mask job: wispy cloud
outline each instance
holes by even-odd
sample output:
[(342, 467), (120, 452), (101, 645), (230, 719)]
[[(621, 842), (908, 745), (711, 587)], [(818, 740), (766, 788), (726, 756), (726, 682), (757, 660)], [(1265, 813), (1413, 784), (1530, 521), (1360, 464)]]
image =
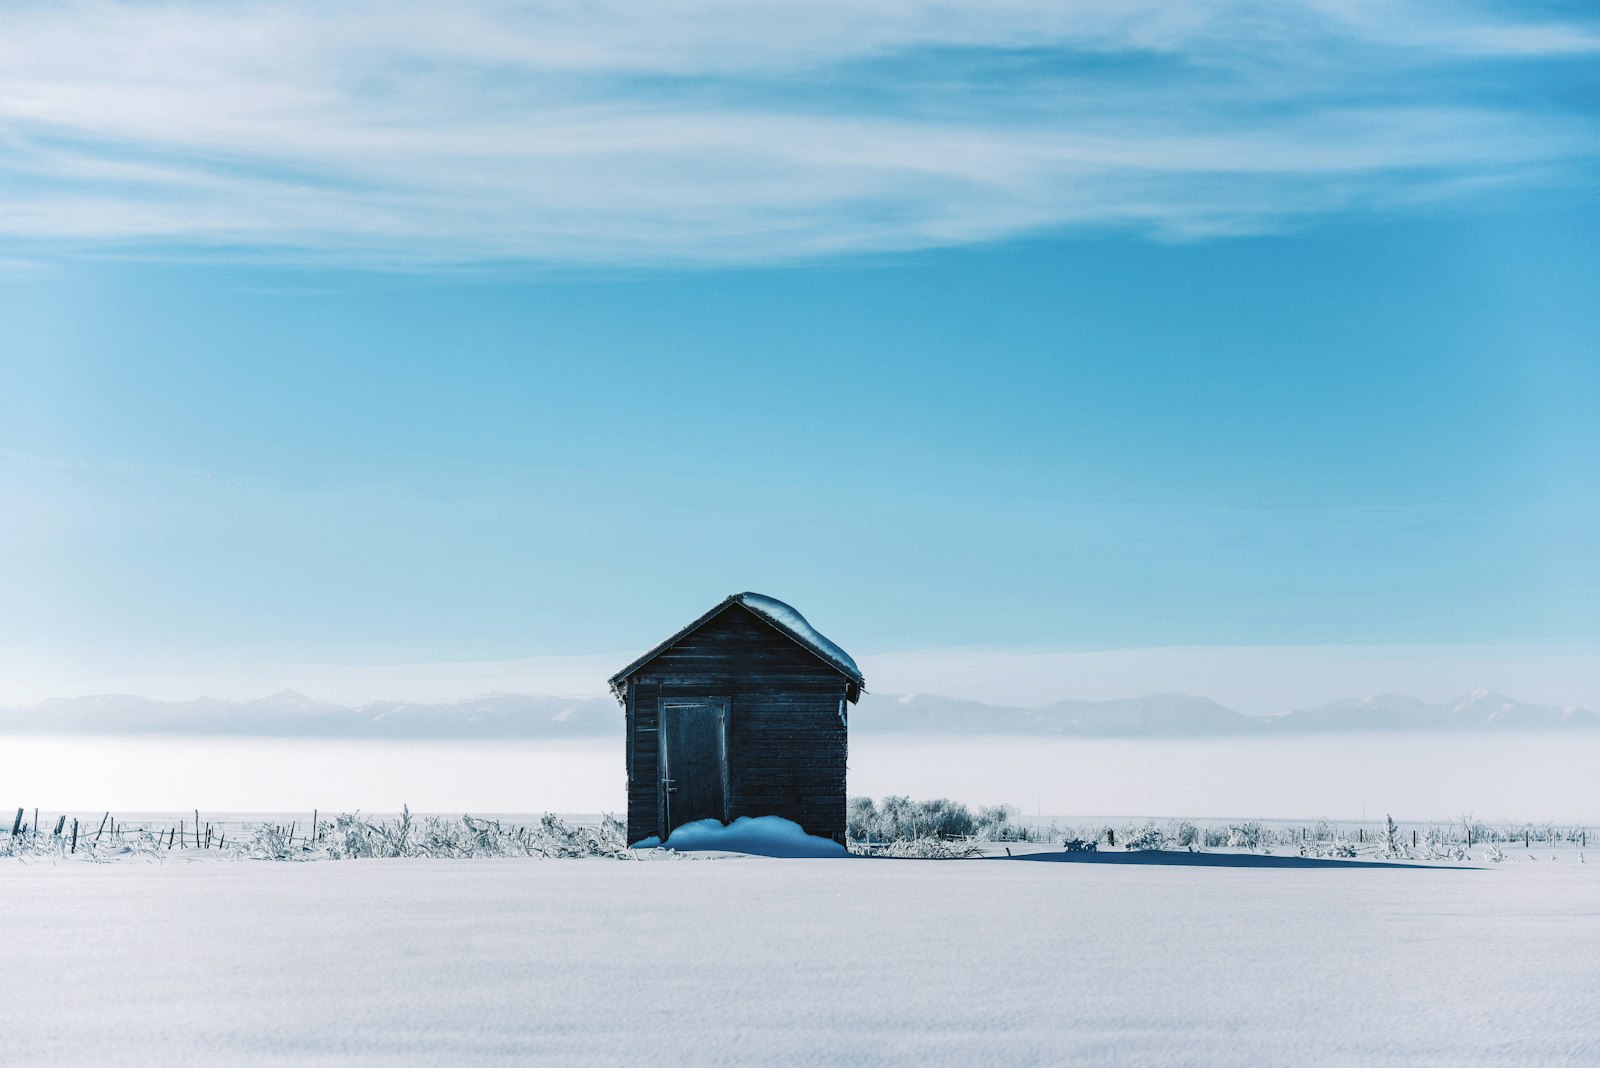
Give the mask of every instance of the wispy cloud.
[(1596, 121), (1547, 90), (1600, 52), (1600, 20), (1530, 20), (1480, 7), (1418, 3), (1005, 3), (704, 1), (672, 5), (546, 4), (74, 3), (7, 7), (0, 36), (0, 236), (27, 247), (146, 245), (276, 251), (391, 265), (502, 260), (581, 262), (753, 262), (983, 241), (1072, 226), (1122, 226), (1174, 237), (1275, 229), (1330, 210), (1463, 198), (1489, 185), (1586, 180), (1600, 146)]

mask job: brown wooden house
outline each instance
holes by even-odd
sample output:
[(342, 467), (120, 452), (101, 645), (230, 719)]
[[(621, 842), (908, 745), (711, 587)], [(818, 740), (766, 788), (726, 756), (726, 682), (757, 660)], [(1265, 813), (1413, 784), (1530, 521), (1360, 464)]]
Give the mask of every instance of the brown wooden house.
[(786, 603), (749, 591), (729, 597), (614, 675), (609, 686), (625, 708), (629, 842), (655, 836), (663, 840), (679, 825), (709, 817), (728, 822), (740, 816), (776, 815), (794, 821), (809, 833), (844, 842), (846, 820), (847, 707), (859, 699), (865, 680), (853, 660)]

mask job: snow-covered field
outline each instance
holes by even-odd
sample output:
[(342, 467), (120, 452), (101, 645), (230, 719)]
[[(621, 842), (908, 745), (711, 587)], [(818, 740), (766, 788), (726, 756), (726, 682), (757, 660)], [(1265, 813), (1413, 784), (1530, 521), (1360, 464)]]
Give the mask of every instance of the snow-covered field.
[[(520, 852), (529, 809), (618, 810), (622, 757), (615, 742), (403, 743), (135, 738), (5, 739), (0, 776), (32, 837), (0, 861), (0, 902), (12, 924), (0, 947), (0, 1065), (65, 1064), (752, 1064), (1598, 1064), (1600, 1048), (1600, 841), (1590, 855), (1599, 738), (1414, 738), (1387, 736), (1239, 742), (1010, 739), (852, 739), (851, 792), (1014, 802), (1076, 834), (1137, 836), (1141, 813), (1276, 813), (1307, 818), (1268, 823), (1274, 857), (1248, 852), (1064, 854), (1013, 843), (1016, 856), (954, 861), (646, 857), (653, 861), (411, 858), (279, 863), (242, 857), (331, 855), (330, 813), (362, 805), (381, 824), (404, 803), (449, 817), (424, 835), (472, 836), (462, 809), (493, 817), (498, 850)], [(1474, 866), (1371, 864), (1385, 812), (1399, 817), (1403, 856), (1431, 856), (1429, 837), (1469, 811), (1490, 826), (1468, 853)], [(1354, 838), (1364, 859), (1355, 865), (1302, 861), (1295, 841), (1322, 815), (1336, 825), (1313, 843)], [(321, 808), (318, 844), (304, 847), (313, 804)], [(225, 849), (194, 846), (196, 819)], [(262, 823), (287, 841), (282, 851), (261, 844)], [(1522, 820), (1533, 820), (1533, 850), (1515, 841)], [(77, 819), (84, 839), (74, 854), (64, 837)], [(1540, 844), (1544, 820), (1563, 832)], [(463, 856), (445, 841), (432, 854)]]
[(1243, 858), (1244, 867), (1193, 867), (1182, 853), (1140, 863), (1006, 859), (953, 861), (837, 860), (374, 860), (298, 864), (188, 860), (0, 864), (0, 893), (11, 928), (0, 946), (0, 1064), (504, 1063), (566, 1065), (1352, 1064), (1597, 1064), (1600, 1052), (1600, 864), (1519, 852), (1503, 863), (1480, 868), (1280, 867), (1290, 857)]

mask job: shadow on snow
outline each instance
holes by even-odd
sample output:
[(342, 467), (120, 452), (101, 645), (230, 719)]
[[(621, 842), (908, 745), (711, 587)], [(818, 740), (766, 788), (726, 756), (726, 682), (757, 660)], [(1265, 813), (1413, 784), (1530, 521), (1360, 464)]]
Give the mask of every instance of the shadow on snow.
[[(1317, 858), (1288, 855), (1237, 854), (1170, 850), (1139, 850), (1123, 852), (1082, 851), (1078, 852), (1046, 852), (997, 857), (991, 856), (982, 859), (1061, 863), (1267, 868), (1388, 868), (1439, 869), (1442, 865), (1406, 863), (1402, 862)], [(1450, 865), (1448, 870), (1462, 870), (1465, 866)]]

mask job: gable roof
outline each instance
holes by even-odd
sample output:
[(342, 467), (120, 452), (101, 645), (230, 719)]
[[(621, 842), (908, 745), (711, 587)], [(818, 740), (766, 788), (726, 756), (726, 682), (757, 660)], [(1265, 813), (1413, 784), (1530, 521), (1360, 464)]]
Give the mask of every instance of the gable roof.
[(851, 701), (856, 700), (865, 684), (864, 677), (853, 659), (843, 649), (820, 633), (794, 607), (767, 595), (746, 591), (728, 596), (711, 609), (636, 659), (609, 679), (610, 689), (620, 700), (624, 697), (626, 680), (644, 665), (733, 605), (741, 605), (813, 654), (852, 682)]

